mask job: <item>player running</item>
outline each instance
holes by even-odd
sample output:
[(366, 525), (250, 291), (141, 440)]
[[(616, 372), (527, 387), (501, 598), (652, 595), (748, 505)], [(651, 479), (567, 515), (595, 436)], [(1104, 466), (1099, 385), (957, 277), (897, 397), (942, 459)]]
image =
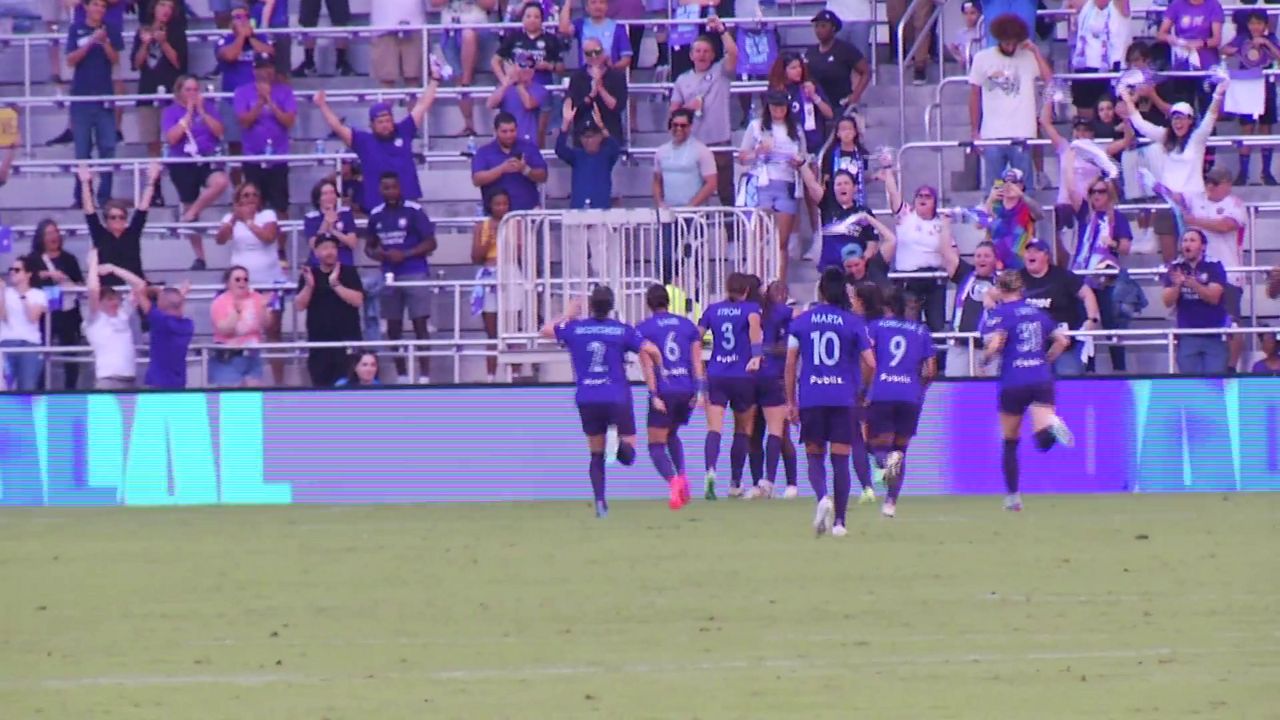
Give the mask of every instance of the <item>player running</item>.
[(867, 420), (870, 436), (870, 447), (878, 465), (885, 470), (887, 496), (881, 510), (883, 517), (896, 517), (896, 505), (903, 483), (905, 472), (905, 457), (910, 442), (917, 431), (925, 390), (936, 374), (936, 352), (928, 328), (919, 322), (906, 319), (904, 298), (901, 292), (892, 289), (885, 292), (884, 317), (870, 322), (869, 333), (875, 349), (876, 369), (868, 394)]
[(700, 395), (704, 393), (706, 382), (702, 357), (702, 332), (687, 318), (669, 313), (670, 298), (666, 287), (654, 284), (646, 291), (646, 303), (652, 314), (636, 328), (643, 339), (660, 351), (661, 358), (654, 374), (647, 420), (649, 453), (656, 469), (669, 486), (669, 507), (676, 511), (689, 501), (689, 489), (686, 476), (683, 446), (677, 434), (680, 427), (687, 424)]
[(610, 317), (614, 308), (614, 294), (610, 288), (600, 285), (591, 293), (589, 301), (590, 317), (579, 318), (581, 307), (577, 300), (570, 302), (563, 317), (545, 326), (540, 333), (544, 337), (557, 339), (570, 353), (577, 387), (575, 397), (591, 457), (589, 469), (597, 518), (607, 517), (608, 511), (605, 489), (605, 452), (607, 431), (611, 425), (617, 429), (619, 441), (616, 457), (622, 465), (634, 464), (635, 423), (631, 391), (625, 371), (626, 353), (639, 355), (647, 383), (653, 388), (653, 366), (661, 361), (656, 348), (643, 340), (634, 328)]
[(699, 329), (704, 333), (709, 330), (713, 335), (710, 362), (707, 368), (708, 388), (706, 419), (708, 431), (704, 447), (706, 472), (704, 497), (708, 500), (716, 500), (715, 481), (725, 409), (730, 408), (734, 415), (734, 437), (731, 449), (731, 480), (730, 497), (739, 497), (742, 493), (741, 482), (754, 415), (755, 403), (755, 374), (759, 369), (763, 352), (763, 335), (760, 304), (748, 298), (753, 288), (748, 275), (733, 272), (726, 281), (727, 299), (708, 306), (699, 322)]
[[(748, 499), (772, 497), (779, 463), (785, 446), (790, 444), (787, 429), (787, 406), (783, 385), (788, 330), (796, 312), (786, 304), (788, 285), (776, 280), (768, 286), (761, 302), (762, 327), (764, 342), (764, 353), (756, 380), (755, 404), (759, 409), (752, 421), (758, 424), (763, 418), (764, 428), (753, 427), (752, 440), (756, 434), (764, 434), (763, 480), (757, 483), (743, 496)], [(795, 472), (788, 475), (788, 486), (785, 497), (792, 498), (797, 495)]]
[(1073, 436), (1065, 424), (1056, 414), (1052, 363), (1070, 344), (1070, 338), (1062, 333), (1046, 313), (1026, 303), (1022, 298), (1023, 282), (1019, 272), (1007, 271), (998, 276), (995, 288), (997, 303), (987, 314), (983, 325), (984, 359), (990, 362), (998, 353), (1001, 357), (998, 404), (1003, 440), (1002, 464), (1007, 494), (1003, 508), (1020, 512), (1022, 505), (1019, 489), (1018, 447), (1023, 417), (1030, 408), (1036, 446), (1045, 453), (1058, 441), (1069, 447), (1074, 444)]
[[(874, 369), (875, 360), (864, 320), (852, 312), (843, 274), (839, 268), (830, 268), (823, 272), (819, 284), (819, 302), (791, 323), (785, 377), (785, 387), (791, 419), (801, 423), (801, 436), (806, 448), (810, 481), (817, 499), (814, 530), (820, 536), (828, 532), (837, 537), (847, 535), (845, 520), (851, 486), (850, 452), (865, 451), (854, 413), (859, 384), (859, 360), (862, 364), (862, 382), (868, 382)], [(827, 494), (825, 460), (829, 442), (834, 478), (834, 502)]]

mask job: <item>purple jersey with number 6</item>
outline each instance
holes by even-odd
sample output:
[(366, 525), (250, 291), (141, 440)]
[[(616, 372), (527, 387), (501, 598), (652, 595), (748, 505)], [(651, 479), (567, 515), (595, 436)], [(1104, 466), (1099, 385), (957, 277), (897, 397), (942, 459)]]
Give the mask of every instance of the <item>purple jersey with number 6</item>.
[(556, 328), (556, 338), (570, 353), (577, 387), (575, 398), (578, 404), (612, 403), (627, 404), (631, 403), (631, 393), (625, 370), (625, 361), (627, 352), (638, 353), (643, 340), (632, 326), (610, 319), (584, 318), (570, 321)]
[(695, 389), (692, 358), (693, 344), (701, 339), (702, 334), (692, 322), (684, 317), (665, 312), (659, 312), (642, 322), (636, 329), (641, 337), (655, 345), (662, 355), (662, 366), (657, 378), (659, 394), (693, 393)]
[(893, 318), (874, 320), (870, 325), (869, 332), (875, 349), (876, 361), (876, 371), (867, 397), (871, 402), (893, 401), (908, 402), (918, 404), (923, 401), (923, 387), (922, 370), (924, 362), (936, 353), (929, 331), (923, 324), (909, 320)]
[(700, 327), (711, 331), (713, 335), (711, 355), (707, 371), (709, 377), (749, 377), (746, 367), (751, 357), (749, 330), (749, 317), (753, 314), (760, 316), (761, 310), (757, 303), (748, 301), (722, 301), (709, 305), (699, 323)]
[(1046, 354), (1056, 325), (1046, 313), (1029, 305), (1023, 299), (999, 304), (995, 309), (988, 311), (982, 330), (984, 338), (998, 332), (1006, 333), (1001, 360), (1000, 387), (1011, 387), (1053, 382), (1054, 375)]
[(860, 355), (871, 346), (866, 324), (860, 316), (832, 305), (818, 304), (791, 322), (789, 346), (799, 349), (797, 377), (798, 404), (800, 408), (815, 407), (838, 407), (855, 405), (860, 383)]

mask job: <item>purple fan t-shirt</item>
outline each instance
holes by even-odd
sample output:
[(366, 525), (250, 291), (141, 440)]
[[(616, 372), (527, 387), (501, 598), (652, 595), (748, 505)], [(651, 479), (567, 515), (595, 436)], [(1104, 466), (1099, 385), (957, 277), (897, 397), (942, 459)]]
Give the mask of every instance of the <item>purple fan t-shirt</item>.
[(920, 404), (923, 400), (922, 365), (936, 352), (928, 329), (923, 324), (906, 319), (886, 318), (870, 322), (869, 332), (874, 345), (876, 360), (876, 370), (867, 398), (874, 402), (893, 401)]
[[(405, 201), (393, 208), (384, 204), (376, 207), (368, 218), (368, 231), (377, 241), (384, 250), (399, 250), (406, 253), (424, 241), (435, 236), (435, 226), (417, 202)], [(382, 270), (398, 275), (426, 275), (429, 270), (428, 260), (422, 256), (405, 257), (400, 263), (393, 263), (388, 260), (382, 263)]]
[[(223, 48), (233, 44), (236, 40), (236, 34), (230, 33), (220, 38), (215, 45), (215, 53), (219, 57), (218, 65), (222, 75), (221, 88), (223, 92), (233, 92), (242, 85), (255, 83), (253, 63), (255, 51), (249, 40), (245, 40), (240, 54), (237, 60), (233, 62), (228, 62), (222, 59), (220, 53)], [(270, 39), (265, 36), (255, 36), (256, 39), (270, 46)]]
[(149, 388), (180, 389), (187, 387), (187, 367), (186, 356), (194, 334), (194, 323), (192, 319), (170, 315), (152, 306), (147, 315), (150, 329), (149, 352), (150, 359), (145, 377), (145, 383)]
[[(264, 105), (255, 123), (242, 131), (243, 150), (245, 155), (266, 155), (269, 140), (273, 154), (287, 154), (289, 149), (289, 131), (279, 121), (271, 110)], [(270, 89), (271, 100), (282, 112), (293, 113), (297, 111), (297, 105), (294, 93), (289, 84), (278, 82), (272, 85)], [(243, 85), (235, 90), (233, 101), (233, 107), (237, 115), (250, 112), (258, 100), (257, 82), (247, 85)], [(284, 163), (267, 163), (273, 165), (280, 165)]]
[[(508, 158), (521, 157), (529, 169), (547, 169), (547, 163), (537, 145), (518, 137), (510, 150), (504, 150), (496, 139), (478, 148), (472, 160), (472, 173), (493, 169), (503, 164)], [(539, 192), (537, 184), (522, 174), (512, 172), (503, 174), (498, 180), (481, 188), (482, 198), (487, 201), (489, 196), (498, 189), (506, 190), (510, 198), (510, 207), (511, 211), (530, 210), (538, 207), (540, 203)]]
[[(1195, 41), (1208, 40), (1212, 35), (1213, 23), (1224, 23), (1224, 11), (1218, 0), (1205, 0), (1199, 4), (1193, 4), (1187, 0), (1173, 0), (1166, 9), (1164, 17), (1172, 22), (1172, 34), (1179, 39)], [(1209, 69), (1218, 63), (1220, 55), (1218, 48), (1206, 48), (1197, 49), (1199, 60), (1199, 69)], [(1173, 70), (1185, 70), (1189, 67), (1187, 62), (1175, 59)]]
[(789, 346), (798, 349), (797, 391), (799, 407), (851, 407), (855, 404), (859, 389), (861, 368), (860, 361), (861, 353), (870, 347), (870, 339), (865, 321), (856, 314), (828, 304), (818, 304), (791, 322)]
[(745, 377), (749, 375), (746, 367), (751, 357), (749, 329), (749, 317), (753, 314), (759, 316), (762, 310), (756, 302), (742, 301), (721, 301), (708, 306), (698, 324), (702, 328), (711, 330), (713, 337), (711, 355), (707, 370), (708, 376), (721, 377)]
[[(324, 221), (324, 215), (319, 209), (314, 209), (305, 213), (304, 220), (303, 237), (308, 240), (318, 236)], [(337, 211), (337, 220), (334, 227), (336, 231), (346, 234), (356, 233), (358, 229), (353, 214), (350, 209), (341, 206)], [(341, 265), (355, 266), (354, 254), (351, 248), (339, 242), (338, 247), (338, 258)], [(309, 255), (308, 264), (313, 267), (318, 266), (319, 262), (313, 250)]]
[(391, 172), (399, 176), (402, 188), (402, 197), (409, 201), (423, 198), (413, 154), (413, 141), (419, 129), (411, 114), (395, 124), (393, 133), (389, 137), (381, 138), (367, 130), (353, 130), (351, 148), (360, 160), (364, 180), (361, 204), (367, 213), (382, 203), (379, 180), (384, 173)]
[(663, 357), (661, 370), (657, 376), (659, 394), (672, 394), (693, 393), (695, 389), (693, 373), (692, 353), (694, 343), (701, 339), (702, 334), (692, 322), (684, 317), (665, 312), (659, 312), (642, 322), (637, 328), (641, 337), (655, 345)]
[[(1176, 320), (1178, 328), (1217, 328), (1227, 325), (1228, 315), (1221, 301), (1217, 304), (1211, 304), (1203, 300), (1195, 290), (1184, 285), (1180, 289), (1176, 307)], [(1187, 276), (1196, 278), (1202, 285), (1217, 284), (1225, 288), (1228, 284), (1224, 266), (1216, 260), (1203, 259), (1194, 266), (1181, 259), (1170, 266), (1170, 270), (1177, 269)], [(1167, 274), (1162, 281), (1163, 286), (1169, 287), (1173, 286)]]
[[(214, 155), (219, 144), (219, 139), (208, 126), (201, 113), (195, 111), (192, 115), (192, 123), (189, 129), (189, 138), (185, 136), (170, 145), (171, 154), (176, 156), (195, 157), (209, 157)], [(170, 104), (163, 110), (161, 126), (163, 134), (167, 135), (170, 130), (179, 123), (186, 114), (186, 108), (176, 104)], [(204, 111), (211, 117), (218, 117), (217, 107), (213, 99), (203, 99)], [(190, 143), (194, 139), (194, 147)]]
[(1053, 382), (1053, 372), (1046, 355), (1051, 335), (1056, 329), (1056, 324), (1045, 312), (1029, 305), (1023, 300), (1000, 304), (986, 313), (982, 331), (984, 337), (999, 332), (1007, 333), (1001, 356), (1001, 374), (999, 380), (1000, 387), (1013, 387)]
[[(1244, 33), (1238, 33), (1228, 45), (1236, 49), (1237, 53), (1234, 57), (1239, 60), (1239, 68), (1245, 70), (1254, 70), (1268, 68), (1279, 60), (1267, 46), (1253, 46), (1252, 37)], [(1272, 33), (1266, 33), (1262, 36), (1276, 46), (1280, 46), (1280, 40)]]
[(762, 314), (763, 343), (765, 347), (759, 374), (763, 376), (781, 378), (785, 370), (785, 359), (788, 333), (793, 317), (792, 309), (784, 304), (774, 304), (768, 312)]
[(531, 110), (526, 107), (519, 91), (515, 86), (511, 86), (505, 91), (501, 101), (501, 109), (511, 114), (516, 120), (517, 134), (520, 139), (537, 144), (539, 118), (541, 111), (546, 105), (549, 91), (542, 85), (535, 82), (529, 84), (526, 89), (529, 95), (537, 102), (537, 106)]
[(635, 328), (612, 319), (583, 318), (570, 321), (555, 328), (555, 337), (570, 353), (577, 388), (575, 396), (577, 404), (630, 404), (631, 393), (625, 370), (626, 353), (639, 353), (643, 341)]

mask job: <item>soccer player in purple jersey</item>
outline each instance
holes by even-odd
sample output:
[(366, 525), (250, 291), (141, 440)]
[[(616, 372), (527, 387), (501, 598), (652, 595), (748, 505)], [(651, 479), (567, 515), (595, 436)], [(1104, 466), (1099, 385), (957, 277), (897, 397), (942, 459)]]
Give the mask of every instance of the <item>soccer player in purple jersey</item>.
[[(882, 317), (884, 312), (884, 297), (879, 284), (865, 282), (849, 285), (846, 290), (851, 294), (852, 310), (867, 324)], [(861, 488), (858, 504), (874, 504), (876, 500), (870, 459), (866, 452), (856, 452), (851, 458), (854, 471)], [(862, 388), (863, 396), (858, 398), (854, 408), (855, 420), (864, 447), (868, 436), (866, 420), (865, 394), (869, 389), (870, 383), (864, 383)], [(846, 273), (846, 284), (850, 278)]]
[(870, 447), (878, 465), (885, 470), (887, 496), (882, 508), (882, 516), (891, 518), (896, 516), (896, 505), (903, 483), (905, 472), (905, 458), (911, 438), (916, 434), (926, 388), (936, 375), (936, 351), (928, 328), (920, 322), (906, 319), (904, 295), (895, 288), (884, 292), (884, 317), (870, 322), (869, 333), (875, 350), (876, 368), (868, 394), (867, 421), (870, 438)]
[(605, 491), (605, 450), (608, 427), (616, 427), (619, 438), (617, 460), (624, 465), (632, 465), (635, 459), (635, 423), (631, 391), (626, 375), (625, 362), (627, 352), (639, 355), (647, 383), (654, 388), (653, 365), (661, 361), (657, 349), (645, 341), (634, 328), (610, 317), (614, 308), (614, 295), (610, 287), (600, 286), (594, 289), (589, 299), (590, 317), (579, 318), (581, 307), (576, 301), (570, 303), (563, 317), (542, 328), (542, 337), (557, 339), (570, 353), (577, 387), (575, 397), (590, 453), (590, 474), (597, 517), (604, 518), (609, 514)]
[[(801, 423), (801, 437), (806, 447), (810, 481), (817, 499), (814, 530), (820, 536), (828, 532), (837, 537), (846, 535), (845, 521), (852, 481), (850, 474), (850, 452), (865, 452), (854, 409), (859, 389), (859, 363), (863, 383), (868, 382), (875, 366), (875, 360), (864, 320), (852, 312), (843, 272), (838, 268), (829, 268), (823, 272), (819, 284), (819, 302), (791, 323), (785, 374), (785, 388), (791, 419)], [(829, 442), (834, 478), (834, 504), (827, 494), (825, 461)]]
[(1026, 303), (1022, 296), (1023, 280), (1017, 271), (1005, 271), (998, 278), (994, 289), (998, 302), (987, 314), (983, 325), (984, 359), (988, 361), (1000, 354), (999, 398), (998, 403), (1003, 440), (1003, 470), (1007, 494), (1004, 503), (1005, 510), (1020, 511), (1022, 506), (1019, 490), (1019, 473), (1017, 451), (1023, 418), (1030, 408), (1036, 448), (1045, 453), (1058, 441), (1069, 447), (1074, 444), (1073, 435), (1056, 413), (1052, 363), (1072, 342), (1046, 313)]
[[(758, 409), (757, 417), (753, 418), (752, 449), (757, 433), (764, 442), (762, 468), (764, 477), (743, 496), (749, 499), (772, 497), (779, 463), (786, 446), (791, 444), (787, 427), (788, 411), (783, 387), (788, 329), (797, 312), (787, 305), (788, 287), (785, 282), (775, 281), (769, 285), (762, 297), (761, 307), (764, 354), (756, 380), (755, 403)], [(791, 470), (788, 475), (788, 487), (784, 497), (793, 498), (797, 495), (793, 445), (791, 451)], [(753, 466), (753, 479), (758, 477)], [(764, 428), (756, 427), (763, 420)]]
[(712, 332), (712, 349), (707, 369), (708, 387), (706, 418), (708, 432), (705, 443), (705, 499), (716, 500), (715, 481), (725, 409), (730, 408), (734, 415), (734, 437), (731, 449), (731, 497), (742, 496), (741, 479), (746, 461), (755, 408), (755, 375), (760, 366), (763, 353), (763, 334), (760, 304), (749, 299), (753, 287), (748, 275), (733, 272), (727, 280), (727, 299), (707, 306), (699, 322), (700, 332)]
[(688, 319), (669, 312), (670, 298), (665, 286), (656, 284), (649, 287), (646, 293), (646, 303), (652, 314), (636, 328), (641, 337), (661, 353), (650, 387), (650, 404), (647, 421), (649, 453), (656, 469), (669, 486), (669, 508), (677, 511), (690, 500), (682, 443), (677, 434), (680, 427), (687, 424), (706, 383), (702, 355), (702, 332)]

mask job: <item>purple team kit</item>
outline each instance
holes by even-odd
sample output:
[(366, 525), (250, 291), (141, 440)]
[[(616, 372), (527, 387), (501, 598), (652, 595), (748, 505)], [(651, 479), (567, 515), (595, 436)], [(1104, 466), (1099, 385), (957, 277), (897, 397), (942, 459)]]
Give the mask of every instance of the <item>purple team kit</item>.
[(792, 309), (784, 304), (778, 304), (771, 307), (762, 319), (762, 325), (765, 350), (757, 377), (756, 404), (762, 408), (780, 407), (787, 404), (783, 386), (783, 378), (785, 371), (785, 357), (788, 334), (793, 315)]
[(856, 427), (855, 410), (859, 389), (860, 357), (862, 352), (870, 347), (871, 341), (863, 318), (849, 311), (826, 304), (818, 304), (790, 324), (790, 346), (800, 350), (796, 384), (801, 421), (801, 439), (807, 443), (851, 444), (855, 433), (861, 432)]
[(710, 305), (703, 314), (698, 326), (713, 333), (713, 345), (707, 370), (709, 390), (709, 403), (719, 407), (731, 407), (734, 412), (743, 412), (755, 405), (755, 380), (747, 369), (747, 365), (751, 358), (750, 319), (752, 315), (760, 316), (761, 310), (759, 304), (749, 301), (722, 301)]
[(915, 436), (924, 398), (922, 370), (924, 363), (936, 353), (928, 328), (915, 321), (892, 318), (875, 320), (870, 324), (869, 333), (875, 348), (876, 370), (868, 395), (867, 421), (872, 435), (892, 434), (905, 438)]
[(999, 378), (999, 411), (1008, 414), (1020, 415), (1032, 404), (1054, 405), (1054, 374), (1046, 355), (1049, 339), (1058, 328), (1047, 314), (1021, 300), (999, 304), (987, 313), (982, 333), (984, 337), (999, 332), (1007, 333), (1001, 357), (1001, 372)]
[(661, 368), (657, 370), (658, 395), (666, 405), (666, 412), (657, 411), (650, 405), (647, 426), (654, 428), (677, 428), (687, 424), (690, 418), (697, 389), (693, 375), (692, 355), (695, 343), (699, 343), (703, 333), (688, 319), (667, 312), (658, 312), (636, 327), (640, 337), (652, 343), (659, 349), (663, 359)]
[(555, 328), (555, 337), (570, 353), (576, 384), (575, 399), (578, 407), (584, 433), (589, 436), (605, 435), (610, 425), (616, 427), (620, 436), (634, 436), (636, 429), (630, 388), (625, 369), (626, 353), (639, 353), (644, 340), (634, 327), (614, 320), (586, 318), (572, 320)]

